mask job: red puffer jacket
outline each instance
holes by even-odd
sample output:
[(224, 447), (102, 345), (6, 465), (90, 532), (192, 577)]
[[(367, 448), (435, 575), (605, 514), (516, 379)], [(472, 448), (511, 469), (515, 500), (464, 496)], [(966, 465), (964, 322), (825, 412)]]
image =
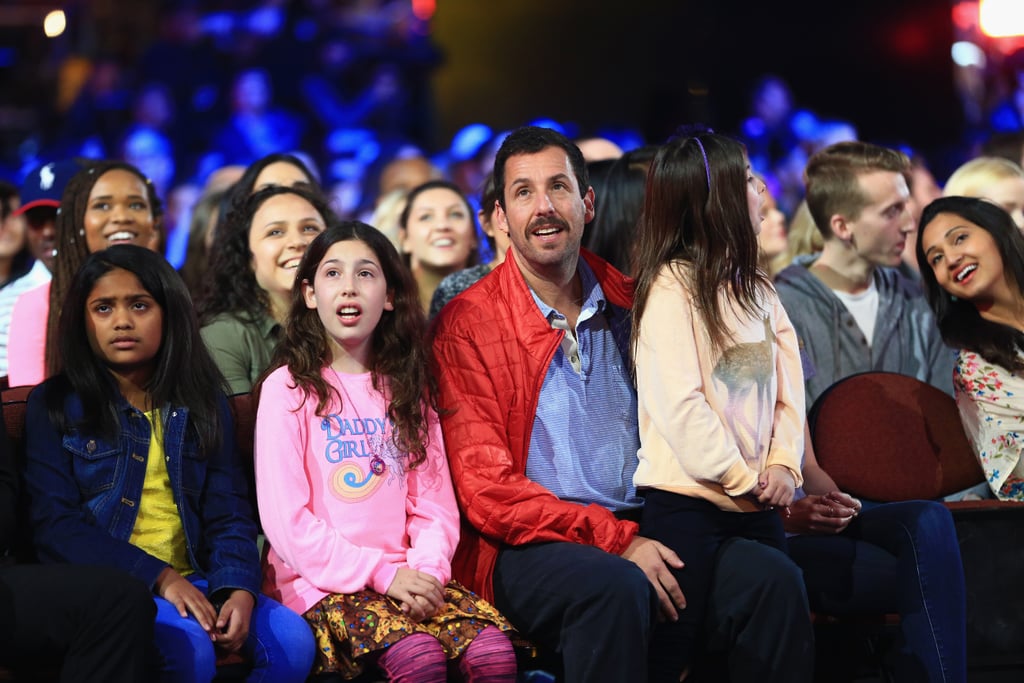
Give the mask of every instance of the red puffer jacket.
[[(637, 532), (636, 523), (619, 520), (605, 507), (563, 501), (525, 476), (528, 450), (537, 403), (546, 372), (565, 332), (552, 329), (537, 306), (510, 250), (504, 263), (445, 307), (433, 326), (433, 349), (439, 374), (443, 432), (462, 519), (461, 539), (453, 562), (454, 577), (486, 599), (493, 600), (492, 574), (500, 546), (555, 541), (585, 543), (615, 554), (623, 552)], [(609, 302), (628, 310), (632, 303), (633, 281), (585, 249), (581, 254), (593, 270)]]

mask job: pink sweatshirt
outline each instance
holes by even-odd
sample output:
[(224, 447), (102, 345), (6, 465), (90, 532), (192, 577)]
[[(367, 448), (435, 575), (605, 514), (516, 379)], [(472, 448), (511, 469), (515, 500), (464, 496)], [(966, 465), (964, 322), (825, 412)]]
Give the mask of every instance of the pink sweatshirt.
[(46, 377), (45, 349), (46, 343), (50, 288), (51, 282), (47, 282), (20, 295), (14, 305), (11, 316), (8, 346), (8, 377), (10, 386), (36, 385), (43, 381)]
[(796, 333), (773, 288), (764, 297), (761, 315), (754, 317), (729, 312), (731, 299), (723, 291), (719, 305), (734, 336), (718, 354), (712, 352), (710, 340), (687, 287), (666, 265), (652, 284), (643, 314), (635, 353), (641, 446), (634, 481), (637, 487), (650, 487), (708, 500), (726, 511), (756, 511), (761, 507), (743, 496), (757, 484), (759, 474), (771, 464), (788, 467), (798, 488), (802, 483), (801, 468), (804, 420), (804, 386)]
[[(372, 388), (371, 375), (337, 375), (328, 367), (322, 373), (331, 386), (344, 381), (343, 410), (339, 412), (336, 400), (328, 406), (326, 418), (315, 415), (316, 398), (304, 399), (286, 367), (275, 370), (262, 385), (255, 429), (255, 471), (260, 517), (270, 548), (263, 592), (301, 614), (331, 593), (349, 594), (367, 588), (385, 594), (399, 568), (408, 567), (430, 574), (444, 585), (451, 579), (451, 561), (459, 536), (459, 518), (437, 416), (431, 412), (426, 461), (411, 471), (404, 470), (405, 459), (393, 444), (383, 396)], [(376, 475), (371, 464), (379, 457), (385, 469)]]

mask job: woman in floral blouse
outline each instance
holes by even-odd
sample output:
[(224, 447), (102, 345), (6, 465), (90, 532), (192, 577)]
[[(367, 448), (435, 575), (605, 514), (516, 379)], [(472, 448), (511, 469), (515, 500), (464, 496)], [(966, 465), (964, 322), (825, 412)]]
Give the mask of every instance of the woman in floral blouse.
[(961, 418), (993, 492), (999, 500), (1024, 500), (1024, 365), (1024, 238), (1007, 212), (987, 200), (952, 196), (935, 200), (922, 213), (916, 249), (921, 269), (922, 279), (945, 342), (960, 350), (954, 373), (955, 391)]

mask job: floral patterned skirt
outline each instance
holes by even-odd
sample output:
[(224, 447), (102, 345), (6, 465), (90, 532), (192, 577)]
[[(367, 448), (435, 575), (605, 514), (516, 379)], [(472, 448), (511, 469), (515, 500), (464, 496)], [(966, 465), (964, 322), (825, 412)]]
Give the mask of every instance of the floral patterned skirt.
[(492, 625), (506, 632), (513, 630), (511, 624), (491, 605), (457, 582), (452, 581), (446, 585), (446, 603), (438, 614), (420, 623), (415, 622), (403, 613), (397, 601), (371, 590), (365, 590), (352, 594), (332, 594), (324, 598), (303, 615), (311, 625), (317, 645), (318, 655), (312, 673), (336, 672), (346, 679), (352, 679), (363, 673), (367, 666), (366, 655), (385, 649), (407, 635), (418, 632), (428, 633), (440, 641), (450, 660), (461, 655), (479, 632)]

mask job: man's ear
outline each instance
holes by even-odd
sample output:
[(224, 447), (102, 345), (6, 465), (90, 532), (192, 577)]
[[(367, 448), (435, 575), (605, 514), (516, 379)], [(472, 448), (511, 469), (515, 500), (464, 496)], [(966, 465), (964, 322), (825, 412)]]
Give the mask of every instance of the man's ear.
[(510, 231), (507, 216), (504, 209), (496, 199), (495, 204), (496, 211), (495, 216), (495, 221), (498, 229), (508, 235)]
[(312, 284), (308, 280), (304, 279), (302, 282), (302, 287), (303, 297), (308, 309), (315, 309), (317, 305), (315, 291)]
[(852, 224), (842, 214), (832, 214), (829, 226), (833, 235), (844, 242), (849, 242), (852, 238)]
[(595, 194), (592, 186), (587, 188), (587, 191), (583, 197), (585, 208), (584, 224), (588, 223), (593, 220), (595, 213)]

